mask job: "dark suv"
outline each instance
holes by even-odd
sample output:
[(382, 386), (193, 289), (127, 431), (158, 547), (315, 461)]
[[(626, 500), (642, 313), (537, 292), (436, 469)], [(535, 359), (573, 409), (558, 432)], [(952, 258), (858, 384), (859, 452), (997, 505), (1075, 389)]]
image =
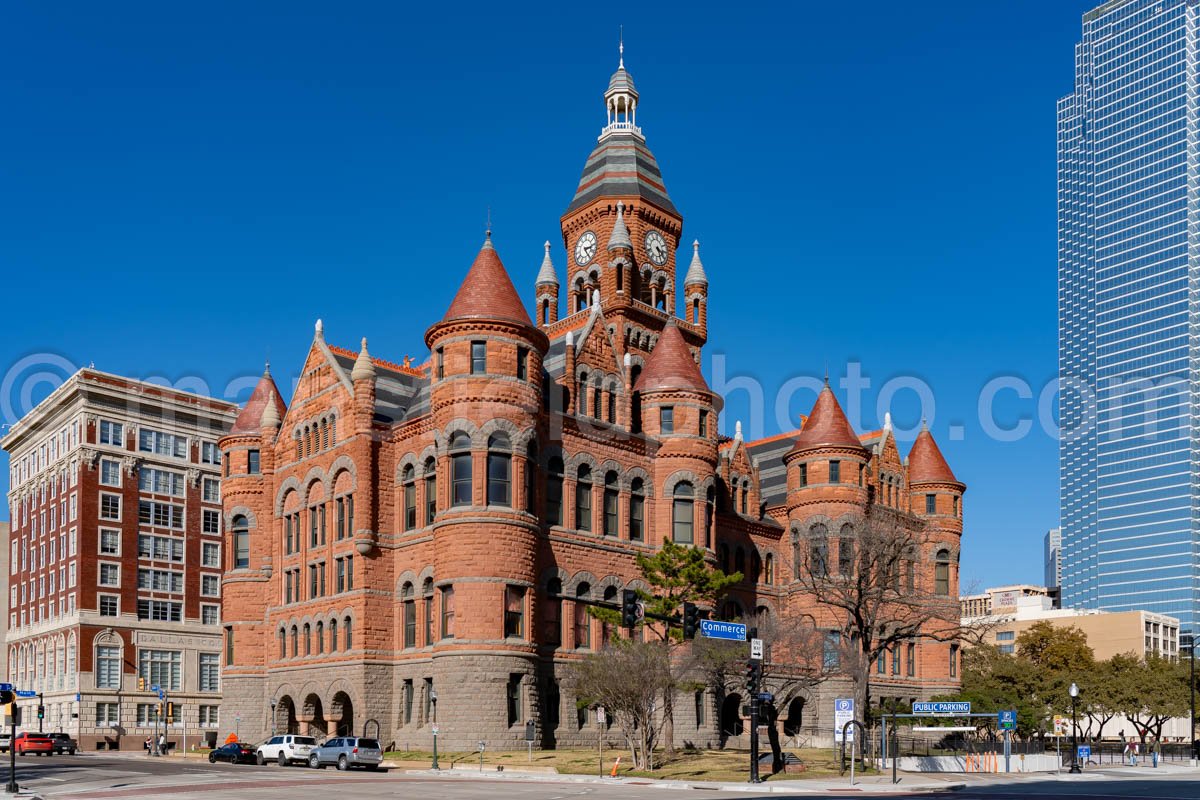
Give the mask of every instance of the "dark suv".
[(45, 735), (53, 741), (53, 752), (57, 754), (68, 754), (72, 755), (76, 754), (78, 747), (77, 742), (68, 734), (64, 732), (52, 732)]

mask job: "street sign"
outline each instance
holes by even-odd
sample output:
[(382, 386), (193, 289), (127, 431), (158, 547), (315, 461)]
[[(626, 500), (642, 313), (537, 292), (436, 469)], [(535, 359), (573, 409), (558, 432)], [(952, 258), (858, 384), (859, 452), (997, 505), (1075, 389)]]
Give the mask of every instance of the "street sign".
[(998, 712), (998, 726), (1000, 730), (1016, 730), (1017, 724), (1017, 712), (1014, 710), (1003, 710)]
[(1077, 745), (1077, 750), (1078, 760), (1085, 762), (1091, 757), (1091, 749), (1090, 745)]
[(700, 619), (700, 631), (703, 637), (734, 641), (747, 641), (747, 625), (740, 623), (724, 622), (705, 619)]
[(971, 714), (971, 702), (913, 702), (911, 712), (915, 715), (940, 715)]
[(635, 618), (639, 621), (643, 621), (645, 618), (645, 603), (641, 601), (635, 602)]
[(755, 659), (762, 660), (764, 656), (764, 647), (763, 640), (758, 638), (750, 639), (750, 658)]
[(606, 712), (604, 706), (600, 706), (596, 708), (596, 718), (597, 724), (602, 726), (606, 724)]
[(165, 694), (160, 688), (158, 691), (158, 697), (160, 701), (165, 699)]
[[(846, 724), (854, 719), (854, 699), (836, 699), (834, 708), (835, 742), (839, 743), (843, 742), (843, 733)], [(845, 740), (854, 741), (854, 725), (845, 731)]]
[(76, 703), (81, 701), (81, 693), (76, 693), (75, 698)]
[(1053, 735), (1057, 737), (1067, 736), (1069, 728), (1069, 721), (1065, 716), (1055, 715), (1053, 719)]
[(149, 689), (153, 692), (161, 693), (161, 689), (159, 685), (152, 685)]
[(434, 736), (438, 735), (439, 731), (439, 727), (436, 723), (431, 726), (432, 733)]
[(0, 683), (0, 691), (8, 691), (10, 692), (14, 690), (13, 684), (9, 683)]
[(28, 690), (16, 690), (15, 693), (17, 697), (26, 698), (31, 698), (36, 697), (38, 693), (36, 691)]

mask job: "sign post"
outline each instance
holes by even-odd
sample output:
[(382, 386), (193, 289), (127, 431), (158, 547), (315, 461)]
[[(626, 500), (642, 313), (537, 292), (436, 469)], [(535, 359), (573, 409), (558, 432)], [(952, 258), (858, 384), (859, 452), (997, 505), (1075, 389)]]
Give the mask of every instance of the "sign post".
[(1004, 743), (1005, 773), (1011, 772), (1011, 735), (1017, 726), (1017, 712), (1014, 710), (1003, 710), (998, 712), (998, 726), (1004, 735)]
[(598, 728), (599, 775), (603, 777), (604, 773), (603, 750), (603, 743), (606, 720), (606, 713), (603, 706), (597, 706), (596, 712), (596, 716)]

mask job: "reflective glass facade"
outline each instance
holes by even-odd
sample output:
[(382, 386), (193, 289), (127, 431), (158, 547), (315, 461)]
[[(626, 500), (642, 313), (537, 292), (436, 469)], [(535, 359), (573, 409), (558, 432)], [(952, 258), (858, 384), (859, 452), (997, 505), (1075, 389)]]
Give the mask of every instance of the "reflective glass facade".
[(1060, 486), (1063, 606), (1121, 610), (1145, 609), (1178, 617), (1184, 630), (1191, 630), (1200, 597), (1200, 487), (1195, 476), (1200, 447), (1197, 399), (1200, 317), (1197, 245), (1198, 150), (1197, 145), (1197, 10), (1193, 0), (1114, 0), (1086, 13), (1076, 55), (1075, 90), (1058, 102), (1058, 136), (1060, 456)]

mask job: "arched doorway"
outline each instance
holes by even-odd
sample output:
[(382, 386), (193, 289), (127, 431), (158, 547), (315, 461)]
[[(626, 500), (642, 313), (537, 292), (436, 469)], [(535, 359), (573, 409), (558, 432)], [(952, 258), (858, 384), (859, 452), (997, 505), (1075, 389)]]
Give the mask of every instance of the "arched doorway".
[(354, 713), (352, 701), (346, 692), (340, 691), (334, 695), (331, 703), (330, 716), (336, 727), (334, 733), (339, 736), (354, 735), (355, 730), (354, 723)]
[(783, 732), (785, 736), (792, 737), (797, 736), (801, 730), (803, 719), (803, 713), (805, 702), (803, 698), (794, 698), (789, 704), (787, 708), (787, 713), (784, 721)]
[(295, 704), (291, 697), (285, 695), (278, 700), (275, 710), (274, 732), (284, 734), (295, 734), (299, 733)]
[(722, 704), (721, 713), (721, 731), (723, 736), (727, 737), (743, 735), (744, 725), (741, 714), (742, 697), (737, 693), (726, 696)]
[(328, 734), (328, 725), (324, 713), (322, 700), (313, 692), (304, 699), (304, 716), (307, 721), (307, 734), (313, 736), (322, 737)]

